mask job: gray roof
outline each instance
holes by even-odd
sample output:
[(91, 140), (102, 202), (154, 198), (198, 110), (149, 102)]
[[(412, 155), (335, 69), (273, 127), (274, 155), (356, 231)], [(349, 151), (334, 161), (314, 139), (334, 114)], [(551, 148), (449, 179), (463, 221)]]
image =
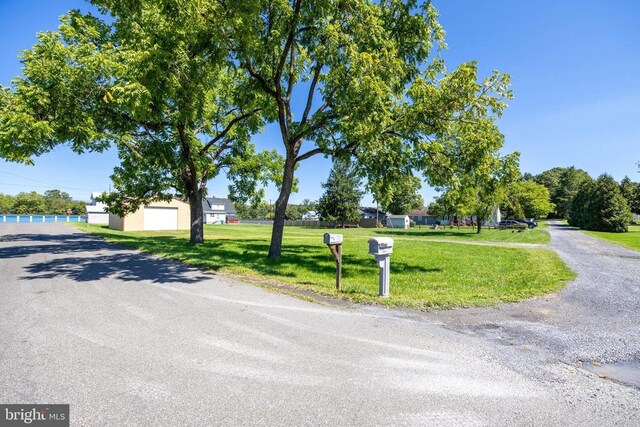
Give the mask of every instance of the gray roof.
[[(210, 212), (221, 213), (223, 212), (229, 214), (236, 214), (236, 210), (233, 204), (229, 199), (223, 198), (203, 198), (203, 209), (205, 213)], [(224, 205), (224, 210), (222, 211), (218, 209), (214, 209), (211, 207), (216, 205)]]

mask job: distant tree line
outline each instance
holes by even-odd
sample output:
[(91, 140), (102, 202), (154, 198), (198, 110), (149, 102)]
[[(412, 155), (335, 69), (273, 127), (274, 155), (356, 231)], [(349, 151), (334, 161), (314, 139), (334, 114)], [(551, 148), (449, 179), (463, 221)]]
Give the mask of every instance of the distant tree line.
[[(605, 174), (594, 180), (586, 171), (573, 167), (556, 167), (535, 175), (528, 173), (521, 175), (512, 165), (511, 169), (505, 169), (508, 173), (478, 180), (468, 185), (455, 188), (445, 188), (443, 194), (430, 204), (428, 210), (431, 215), (463, 218), (470, 216), (476, 218), (479, 232), (482, 223), (496, 206), (500, 207), (504, 218), (513, 219), (530, 218), (568, 219), (571, 225), (590, 230), (617, 232), (625, 232), (633, 219), (633, 214), (640, 215), (640, 183), (634, 182), (627, 176), (618, 184), (611, 176)], [(501, 171), (500, 167), (493, 170)]]
[(43, 195), (34, 191), (30, 192), (22, 192), (14, 196), (0, 193), (0, 213), (5, 214), (33, 214), (56, 215), (82, 215), (86, 214), (85, 202), (73, 200), (68, 193), (56, 189), (46, 191)]
[[(236, 210), (239, 217), (246, 219), (265, 219), (272, 220), (274, 215), (274, 205), (263, 201), (256, 204), (236, 204)], [(298, 220), (302, 219), (303, 215), (309, 211), (317, 211), (318, 207), (317, 202), (305, 198), (300, 204), (289, 204), (287, 211), (287, 220)]]
[(557, 167), (543, 172), (537, 175), (525, 174), (522, 179), (540, 184), (548, 189), (553, 207), (548, 213), (547, 218), (555, 218), (568, 219), (570, 225), (576, 226), (587, 230), (617, 232), (626, 232), (634, 214), (640, 215), (640, 183), (636, 182), (625, 176), (619, 184), (611, 176), (604, 174), (594, 180), (583, 170), (572, 167), (565, 168)]

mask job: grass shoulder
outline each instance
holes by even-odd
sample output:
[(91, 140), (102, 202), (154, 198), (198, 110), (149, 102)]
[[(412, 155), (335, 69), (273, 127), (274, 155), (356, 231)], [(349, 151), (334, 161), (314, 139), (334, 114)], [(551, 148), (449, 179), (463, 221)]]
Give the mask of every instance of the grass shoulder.
[(624, 233), (603, 232), (582, 230), (587, 235), (620, 245), (633, 250), (640, 251), (640, 225), (631, 225), (628, 232)]
[[(349, 229), (334, 231), (344, 234), (343, 259), (343, 292), (335, 291), (335, 263), (327, 248), (322, 242), (322, 235), (328, 229), (291, 227), (285, 228), (282, 257), (278, 259), (267, 259), (271, 227), (261, 225), (218, 225), (205, 227), (205, 244), (195, 246), (188, 244), (188, 231), (156, 232), (122, 232), (87, 224), (78, 224), (79, 229), (102, 237), (112, 242), (177, 260), (202, 269), (238, 276), (261, 283), (272, 282), (311, 292), (319, 295), (359, 302), (418, 308), (439, 307), (481, 306), (517, 301), (557, 291), (575, 276), (554, 252), (541, 248), (518, 248), (494, 246), (481, 246), (447, 242), (430, 241), (420, 230), (401, 230)], [(376, 235), (386, 235), (397, 239), (391, 261), (391, 295), (387, 300), (377, 297), (378, 270), (373, 258), (368, 253), (367, 239)], [(497, 236), (526, 235), (507, 231), (490, 230)], [(392, 230), (404, 234), (392, 234)]]

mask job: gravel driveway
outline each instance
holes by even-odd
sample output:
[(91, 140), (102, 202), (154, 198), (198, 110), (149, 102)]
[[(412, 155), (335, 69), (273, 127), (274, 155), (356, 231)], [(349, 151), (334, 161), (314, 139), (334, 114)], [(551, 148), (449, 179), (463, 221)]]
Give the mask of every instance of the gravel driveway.
[(580, 231), (554, 221), (549, 228), (552, 239), (551, 246), (578, 275), (577, 279), (556, 295), (491, 308), (475, 309), (462, 309), (429, 313), (427, 317), (459, 332), (489, 338), (500, 344), (532, 349), (527, 362), (506, 354), (512, 365), (520, 367), (556, 360), (640, 387), (640, 253), (620, 247), (586, 235)]
[[(613, 299), (613, 293), (632, 292), (634, 285), (618, 273), (623, 262), (632, 270), (638, 261), (631, 252), (619, 252), (627, 258), (602, 255), (599, 244), (576, 255), (571, 242), (587, 239), (576, 232), (553, 228), (554, 243), (570, 263), (590, 268), (586, 257), (612, 260), (606, 267), (593, 266), (593, 278), (581, 272), (580, 278), (558, 297), (488, 311), (494, 320), (461, 327), (461, 317), (481, 318), (477, 312), (459, 310), (440, 313), (441, 318), (370, 307), (338, 308), (321, 306), (191, 268), (178, 263), (119, 247), (59, 224), (1, 224), (0, 233), (0, 403), (70, 403), (72, 425), (551, 425), (640, 425), (640, 390), (596, 376), (570, 363), (576, 356), (625, 358), (636, 351), (638, 330), (630, 311), (637, 306), (637, 292)], [(616, 285), (614, 292), (601, 290)], [(517, 318), (518, 306), (525, 314)]]

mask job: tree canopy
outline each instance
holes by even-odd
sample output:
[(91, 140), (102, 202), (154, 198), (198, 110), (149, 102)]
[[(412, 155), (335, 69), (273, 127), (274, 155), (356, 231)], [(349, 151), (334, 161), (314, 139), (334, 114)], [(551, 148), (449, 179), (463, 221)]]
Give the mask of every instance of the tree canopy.
[(532, 181), (522, 180), (510, 184), (506, 187), (505, 198), (501, 206), (504, 210), (504, 214), (506, 218), (537, 218), (544, 217), (554, 209), (554, 205), (550, 202), (549, 190), (544, 186), (536, 183)]
[(246, 89), (249, 84), (245, 75), (229, 64), (227, 46), (220, 43), (224, 29), (219, 5), (212, 2), (94, 0), (100, 11), (112, 15), (112, 23), (74, 10), (62, 18), (59, 32), (39, 33), (37, 45), (22, 54), (23, 76), (13, 80), (14, 89), (0, 89), (0, 155), (10, 160), (31, 163), (32, 157), (50, 150), (56, 145), (68, 143), (74, 151), (103, 150), (114, 143), (122, 161), (111, 176), (116, 191), (104, 197), (110, 211), (122, 215), (154, 200), (169, 200), (173, 197), (187, 198), (191, 206), (191, 243), (203, 242), (201, 199), (206, 193), (206, 183), (225, 169), (233, 184), (231, 191), (237, 201), (256, 193), (255, 180), (267, 180), (280, 161), (276, 153), (256, 153), (250, 141), (251, 134), (259, 130), (268, 114), (264, 114), (265, 103), (259, 93)]
[[(11, 160), (30, 162), (32, 157), (50, 150), (58, 144), (69, 143), (75, 151), (102, 150), (114, 143), (122, 161), (111, 176), (116, 190), (105, 198), (113, 212), (122, 214), (152, 200), (186, 197), (191, 203), (191, 243), (203, 241), (201, 202), (207, 181), (225, 169), (232, 183), (231, 194), (237, 203), (258, 192), (255, 182), (273, 179), (279, 187), (269, 257), (280, 257), (288, 199), (295, 186), (295, 169), (301, 162), (317, 155), (353, 160), (359, 174), (371, 182), (392, 181), (422, 172), (432, 184), (454, 191), (475, 191), (476, 197), (488, 202), (507, 174), (504, 167), (515, 157), (498, 157), (503, 140), (496, 123), (511, 96), (508, 75), (496, 72), (480, 81), (476, 63), (468, 62), (449, 72), (439, 53), (446, 45), (437, 12), (429, 0), (318, 0), (210, 2), (191, 0), (142, 1), (92, 0), (102, 13), (111, 15), (110, 21), (73, 11), (63, 18), (59, 32), (41, 33), (37, 45), (23, 55), (24, 76), (15, 80), (13, 89), (0, 89), (0, 155)], [(256, 153), (249, 137), (270, 121), (278, 124), (285, 158), (272, 153)], [(389, 199), (394, 187), (381, 184), (374, 195), (379, 200)]]
[[(419, 193), (421, 186), (421, 181), (419, 177), (411, 175), (396, 180), (389, 184), (390, 188), (387, 188), (382, 191), (373, 191), (373, 194), (381, 194), (384, 200), (378, 200), (379, 204), (383, 210), (396, 215), (406, 214), (415, 209), (419, 209), (424, 207), (424, 201), (422, 197)], [(369, 188), (373, 187), (370, 182)]]
[[(384, 175), (389, 179), (409, 176), (412, 170), (424, 171), (441, 183), (445, 177), (430, 167), (444, 159), (448, 148), (456, 145), (456, 134), (463, 126), (474, 127), (478, 119), (500, 114), (504, 105), (502, 98), (509, 97), (508, 76), (498, 73), (478, 84), (476, 65), (468, 62), (449, 74), (437, 52), (445, 46), (444, 32), (437, 20), (438, 14), (430, 2), (388, 0), (378, 1), (312, 1), (294, 0), (290, 2), (245, 2), (227, 5), (224, 11), (227, 22), (231, 23), (227, 40), (234, 60), (269, 101), (280, 131), (285, 157), (280, 194), (275, 205), (275, 220), (269, 252), (270, 257), (280, 257), (284, 220), (297, 164), (315, 155), (352, 157), (365, 177), (373, 181)], [(488, 147), (480, 143), (469, 155), (482, 157)], [(303, 102), (293, 102), (294, 97), (302, 92)], [(384, 194), (374, 194), (377, 200), (384, 199)], [(490, 119), (478, 125), (487, 128)], [(460, 149), (458, 154), (466, 153), (470, 150)]]
[(532, 179), (539, 184), (543, 185), (549, 190), (550, 196), (550, 200), (554, 206), (553, 210), (549, 212), (549, 218), (567, 218), (570, 210), (572, 201), (584, 182), (591, 181), (591, 176), (585, 171), (572, 166), (567, 168), (561, 167), (556, 167), (543, 172)]

